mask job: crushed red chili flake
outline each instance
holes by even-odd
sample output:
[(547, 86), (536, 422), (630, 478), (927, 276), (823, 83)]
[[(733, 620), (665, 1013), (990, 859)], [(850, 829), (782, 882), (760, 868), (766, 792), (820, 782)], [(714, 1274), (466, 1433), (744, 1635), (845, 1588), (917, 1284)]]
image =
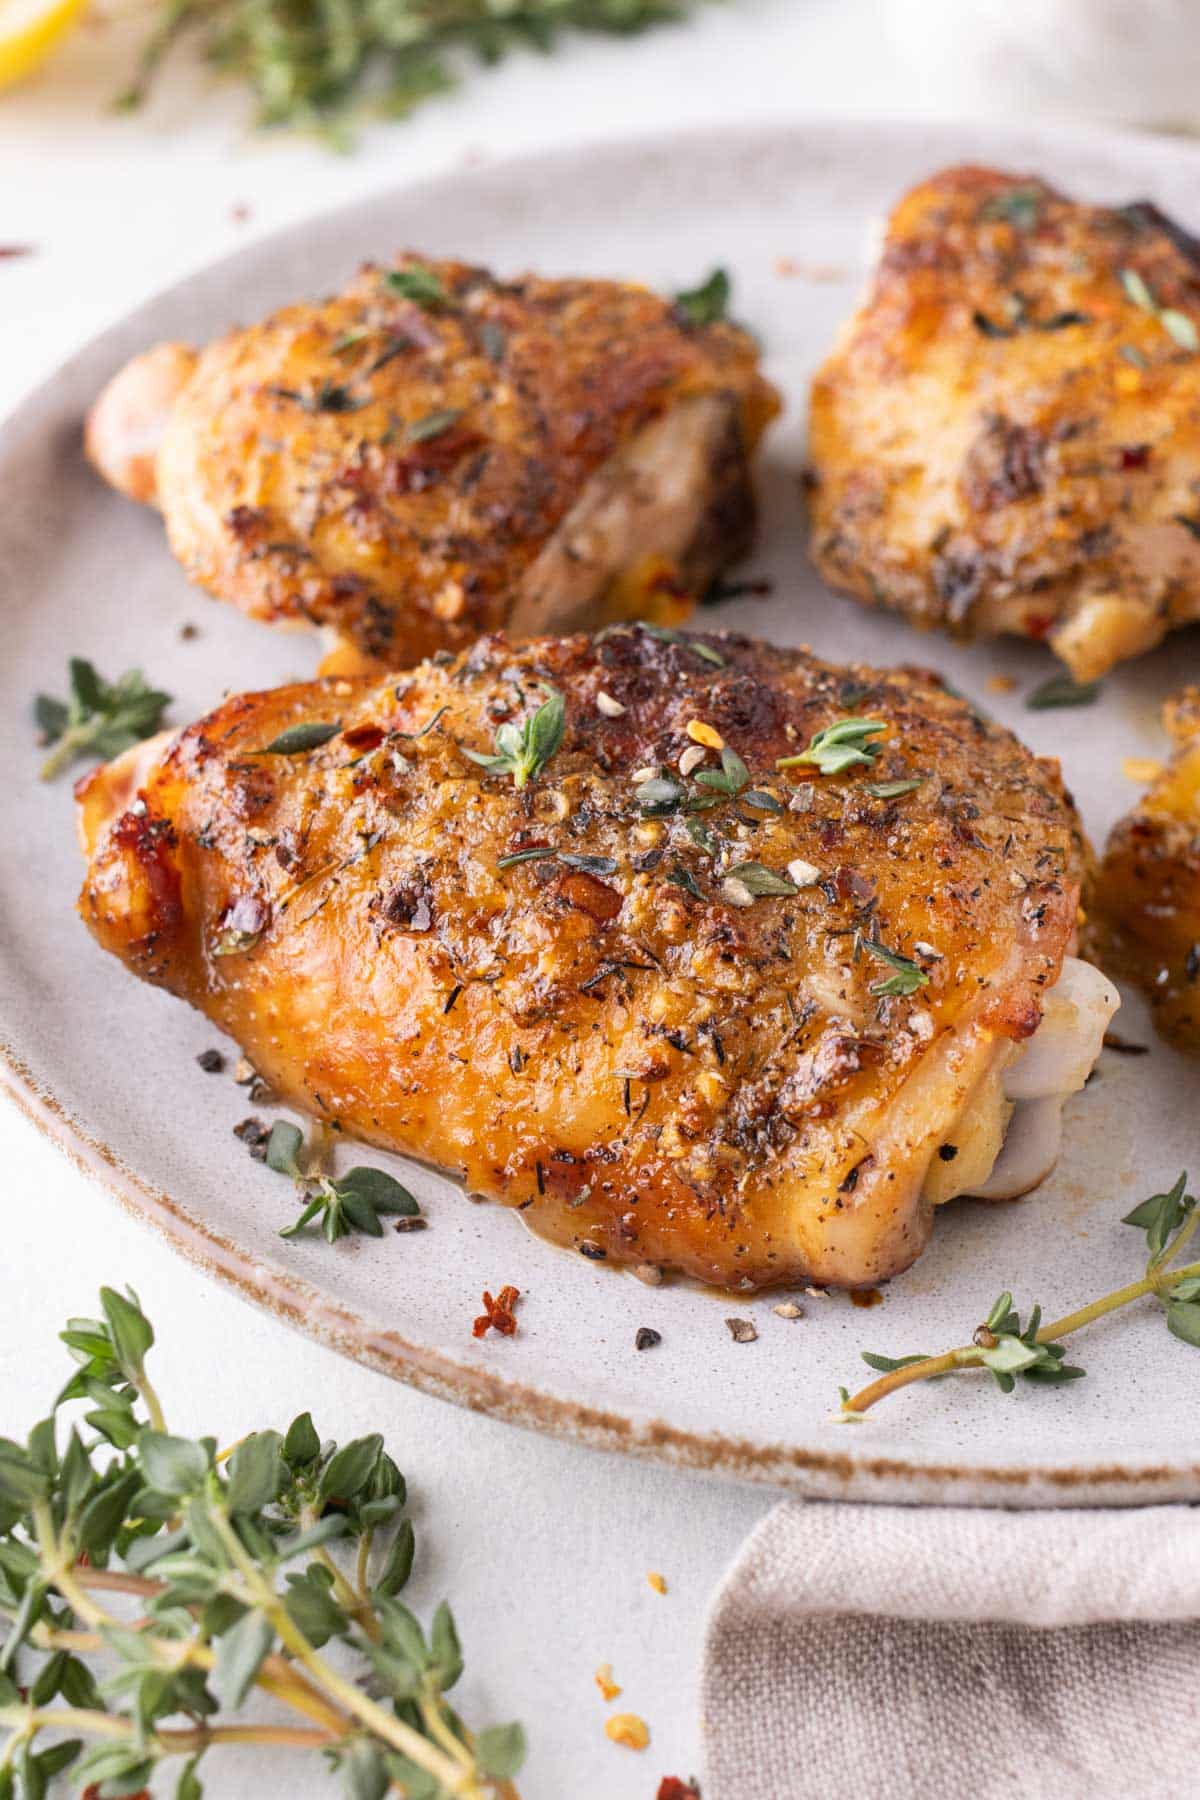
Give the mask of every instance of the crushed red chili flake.
[[(82, 1792), (79, 1800), (100, 1800), (101, 1784), (92, 1782)], [(128, 1796), (128, 1800), (153, 1800), (149, 1789), (144, 1788)]]
[(518, 1328), (513, 1309), (520, 1296), (520, 1289), (506, 1284), (495, 1299), (487, 1289), (482, 1292), (482, 1303), (485, 1310), (473, 1322), (473, 1336), (480, 1339), (491, 1329), (504, 1336), (513, 1336)]
[(685, 1782), (674, 1776), (667, 1776), (662, 1778), (657, 1791), (656, 1800), (701, 1800), (701, 1791), (693, 1779)]
[(350, 748), (367, 751), (375, 748), (384, 741), (385, 731), (378, 724), (368, 723), (344, 731), (342, 735), (343, 743)]

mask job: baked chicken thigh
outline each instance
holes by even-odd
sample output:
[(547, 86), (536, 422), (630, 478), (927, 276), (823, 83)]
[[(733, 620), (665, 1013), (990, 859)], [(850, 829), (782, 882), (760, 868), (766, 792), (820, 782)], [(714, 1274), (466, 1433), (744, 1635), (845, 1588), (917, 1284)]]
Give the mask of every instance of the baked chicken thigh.
[(1073, 203), (1037, 179), (970, 167), (946, 170), (911, 191), (895, 209), (870, 290), (815, 379), (811, 404), (812, 550), (824, 578), (857, 597), (961, 634), (1011, 633), (1046, 641), (1081, 681), (1098, 676), (1200, 614), (1200, 245), (1146, 203), (1115, 209)]
[(193, 581), (259, 619), (324, 626), (369, 660), (397, 668), (501, 626), (520, 636), (630, 616), (678, 618), (723, 568), (748, 548), (754, 517), (749, 460), (778, 403), (748, 333), (722, 319), (706, 323), (638, 285), (592, 280), (498, 279), (481, 268), (403, 258), (392, 268), (368, 266), (335, 298), (288, 307), (197, 352), (182, 344), (158, 345), (118, 374), (90, 413), (85, 440), (91, 460), (118, 489), (161, 508), (171, 547)]
[(1177, 745), (1173, 758), (1136, 807), (1118, 823), (1110, 837), (1097, 882), (1096, 911), (1098, 955), (1146, 989), (1159, 1030), (1181, 1048), (1200, 1054), (1200, 687), (1185, 690), (1164, 708), (1164, 724)]
[(1062, 1098), (1084, 1083), (1117, 998), (1104, 977), (1072, 957), (1082, 857), (1079, 823), (1057, 772), (924, 673), (843, 669), (742, 638), (616, 626), (601, 634), (510, 645), (500, 636), (399, 677), (332, 679), (229, 699), (201, 722), (100, 769), (79, 786), (87, 863), (80, 911), (97, 940), (143, 978), (187, 999), (234, 1037), (279, 1095), (349, 1133), (439, 1165), (589, 1257), (669, 1267), (730, 1287), (812, 1280), (854, 1287), (895, 1275), (922, 1251), (936, 1204), (963, 1192), (1006, 1198), (1032, 1187), (1054, 1161)]

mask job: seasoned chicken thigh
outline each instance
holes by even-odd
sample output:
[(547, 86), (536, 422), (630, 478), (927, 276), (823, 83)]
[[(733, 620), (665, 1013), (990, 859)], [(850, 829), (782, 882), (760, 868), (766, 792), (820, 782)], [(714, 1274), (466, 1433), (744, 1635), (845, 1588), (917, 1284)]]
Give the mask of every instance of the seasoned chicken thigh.
[[(1009, 1196), (1030, 1187), (1053, 1161), (1061, 1099), (1085, 1080), (1117, 998), (1103, 976), (1071, 958), (1083, 856), (1078, 820), (1057, 772), (920, 671), (846, 670), (734, 636), (691, 637), (638, 627), (516, 646), (490, 636), (465, 655), (384, 679), (328, 680), (230, 699), (198, 724), (97, 771), (79, 787), (88, 870), (80, 910), (97, 940), (143, 978), (189, 1000), (234, 1037), (280, 1096), (359, 1137), (434, 1162), (589, 1257), (668, 1266), (722, 1285), (876, 1283), (909, 1265), (927, 1242), (935, 1204), (964, 1191)], [(1011, 1154), (1023, 1116), (1037, 1127), (1019, 1157)]]
[(159, 345), (118, 374), (92, 410), (85, 439), (92, 462), (122, 491), (160, 506), (172, 548), (192, 580), (259, 619), (325, 626), (367, 659), (398, 667), (502, 625), (522, 635), (634, 615), (676, 619), (730, 561), (747, 550), (754, 520), (749, 458), (778, 404), (747, 333), (727, 322), (691, 323), (688, 312), (634, 284), (527, 277), (507, 282), (458, 262), (419, 263), (409, 256), (391, 268), (365, 267), (343, 292), (321, 303), (293, 305), (196, 353), (179, 344)]
[(924, 182), (899, 202), (868, 293), (813, 382), (810, 435), (812, 550), (825, 579), (857, 597), (961, 634), (1013, 633), (1048, 642), (1079, 680), (1089, 679), (1156, 644), (1165, 633), (1200, 616), (1200, 246), (1148, 204), (1113, 209), (1074, 204), (1037, 179), (958, 167)]
[(1164, 724), (1177, 745), (1175, 755), (1138, 805), (1113, 828), (1097, 882), (1097, 954), (1146, 989), (1159, 1030), (1181, 1048), (1200, 1054), (1200, 687), (1191, 687), (1164, 708)]

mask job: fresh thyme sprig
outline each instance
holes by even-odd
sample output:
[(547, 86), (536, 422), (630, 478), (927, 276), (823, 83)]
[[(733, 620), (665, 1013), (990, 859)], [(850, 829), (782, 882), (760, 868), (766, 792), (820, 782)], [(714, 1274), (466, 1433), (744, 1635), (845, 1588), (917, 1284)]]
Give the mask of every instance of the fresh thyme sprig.
[(815, 734), (807, 749), (797, 754), (777, 759), (777, 769), (814, 764), (822, 774), (836, 774), (856, 765), (872, 765), (879, 755), (881, 746), (871, 743), (870, 738), (887, 729), (886, 721), (874, 718), (843, 717)]
[(1180, 1266), (1177, 1260), (1200, 1222), (1195, 1196), (1188, 1195), (1186, 1171), (1167, 1191), (1152, 1196), (1128, 1213), (1122, 1222), (1145, 1230), (1149, 1255), (1145, 1276), (1043, 1327), (1040, 1307), (1035, 1306), (1023, 1329), (1009, 1293), (1001, 1294), (970, 1343), (936, 1356), (918, 1355), (894, 1358), (863, 1352), (863, 1361), (882, 1374), (879, 1379), (853, 1395), (841, 1387), (841, 1419), (858, 1421), (875, 1404), (906, 1385), (970, 1368), (989, 1368), (1002, 1392), (1011, 1392), (1017, 1375), (1044, 1385), (1079, 1379), (1085, 1371), (1065, 1364), (1061, 1339), (1108, 1314), (1149, 1295), (1163, 1304), (1168, 1329), (1184, 1342), (1200, 1347), (1200, 1261)]
[(565, 727), (565, 704), (562, 694), (554, 688), (548, 688), (548, 698), (519, 725), (511, 721), (501, 724), (496, 733), (494, 754), (481, 753), (460, 745), (465, 755), (490, 773), (512, 775), (515, 787), (519, 789), (539, 774), (561, 746)]
[[(0, 1437), (0, 1621), (8, 1627), (0, 1661), (0, 1797), (42, 1800), (50, 1778), (70, 1766), (74, 1782), (95, 1784), (101, 1796), (133, 1795), (175, 1763), (177, 1800), (201, 1800), (200, 1759), (222, 1743), (320, 1749), (350, 1800), (379, 1800), (390, 1791), (418, 1800), (516, 1800), (511, 1780), (524, 1757), (524, 1736), (516, 1723), (471, 1733), (444, 1698), (464, 1666), (452, 1613), (443, 1602), (427, 1633), (399, 1598), (414, 1561), (414, 1532), (405, 1514), (406, 1482), (376, 1433), (339, 1445), (321, 1440), (307, 1412), (284, 1432), (263, 1430), (218, 1453), (216, 1438), (171, 1435), (144, 1366), (155, 1335), (134, 1294), (100, 1292), (102, 1319), (72, 1319), (62, 1336), (79, 1367), (24, 1444)], [(301, 1723), (251, 1723), (235, 1718), (251, 1693), (269, 1697), (298, 1716)], [(80, 1399), (92, 1408), (60, 1445), (59, 1408)], [(353, 1566), (334, 1560), (333, 1544), (357, 1546)], [(330, 1642), (339, 1646), (336, 1665), (321, 1653)], [(43, 1733), (73, 1734), (43, 1748)]]
[(46, 741), (55, 746), (40, 770), (42, 779), (51, 780), (78, 757), (90, 754), (106, 761), (156, 732), (163, 712), (173, 696), (147, 687), (140, 670), (129, 670), (113, 685), (102, 679), (91, 662), (81, 658), (69, 659), (69, 698), (66, 702), (40, 693), (35, 700), (35, 719)]
[(267, 1138), (265, 1160), (269, 1168), (294, 1180), (300, 1189), (304, 1207), (298, 1217), (278, 1234), (284, 1238), (293, 1237), (318, 1218), (325, 1239), (331, 1244), (353, 1232), (379, 1238), (384, 1233), (380, 1215), (414, 1219), (420, 1217), (420, 1206), (407, 1188), (384, 1171), (359, 1165), (335, 1180), (309, 1160), (303, 1167), (304, 1137), (299, 1127), (287, 1120), (277, 1120)]
[(117, 104), (125, 110), (140, 105), (165, 57), (178, 38), (199, 30), (205, 57), (221, 71), (244, 80), (255, 96), (259, 125), (324, 130), (336, 147), (345, 147), (347, 128), (357, 112), (401, 119), (427, 99), (455, 87), (468, 54), (489, 65), (517, 47), (552, 51), (563, 29), (625, 37), (686, 16), (695, 0), (475, 0), (353, 0), (333, 10), (312, 0), (160, 0), (157, 24), (144, 47), (134, 79)]

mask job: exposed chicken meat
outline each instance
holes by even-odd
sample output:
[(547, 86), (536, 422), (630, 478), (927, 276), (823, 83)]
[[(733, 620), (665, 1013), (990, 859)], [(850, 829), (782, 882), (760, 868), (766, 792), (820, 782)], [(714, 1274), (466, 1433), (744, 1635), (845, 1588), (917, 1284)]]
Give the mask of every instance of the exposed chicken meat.
[(728, 322), (693, 325), (668, 302), (635, 285), (596, 281), (499, 280), (477, 267), (404, 258), (392, 270), (368, 266), (334, 299), (289, 307), (196, 353), (163, 344), (120, 372), (92, 410), (85, 441), (93, 462), (120, 490), (161, 507), (172, 548), (194, 581), (260, 619), (326, 626), (366, 658), (395, 667), (502, 625), (523, 634), (636, 615), (677, 620), (725, 565), (748, 549), (754, 517), (749, 458), (778, 404), (748, 334)]
[[(936, 1200), (986, 1187), (1011, 1105), (1076, 1086), (1110, 1006), (1103, 983), (1065, 958), (1075, 929), (1082, 857), (1079, 823), (1057, 773), (922, 672), (833, 668), (804, 653), (726, 636), (686, 637), (621, 626), (601, 635), (512, 645), (494, 636), (457, 661), (427, 664), (402, 677), (319, 682), (231, 699), (197, 725), (81, 783), (81, 824), (89, 865), (80, 910), (98, 940), (144, 978), (190, 1000), (235, 1037), (281, 1096), (356, 1135), (443, 1166), (558, 1240), (612, 1261), (660, 1263), (721, 1284), (872, 1284), (907, 1266), (927, 1242)], [(849, 712), (872, 725), (859, 761), (832, 772), (793, 759)], [(485, 770), (471, 757), (491, 752), (499, 730), (503, 766)], [(565, 733), (556, 747), (555, 694), (565, 703)], [(987, 1153), (966, 1152), (978, 1116)]]
[(1073, 204), (1038, 179), (977, 168), (948, 169), (912, 190), (896, 208), (870, 289), (814, 381), (811, 412), (812, 548), (818, 566), (830, 583), (862, 599), (962, 634), (1014, 633), (1047, 642), (1081, 680), (1096, 677), (1200, 614), (1200, 246), (1148, 204), (1113, 209)]
[(1164, 724), (1178, 746), (1171, 763), (1145, 793), (1139, 805), (1118, 823), (1110, 837), (1098, 879), (1096, 899), (1096, 954), (1118, 972), (1138, 982), (1148, 994), (1159, 1030), (1182, 1049), (1200, 1053), (1200, 687), (1186, 690), (1164, 708)]

